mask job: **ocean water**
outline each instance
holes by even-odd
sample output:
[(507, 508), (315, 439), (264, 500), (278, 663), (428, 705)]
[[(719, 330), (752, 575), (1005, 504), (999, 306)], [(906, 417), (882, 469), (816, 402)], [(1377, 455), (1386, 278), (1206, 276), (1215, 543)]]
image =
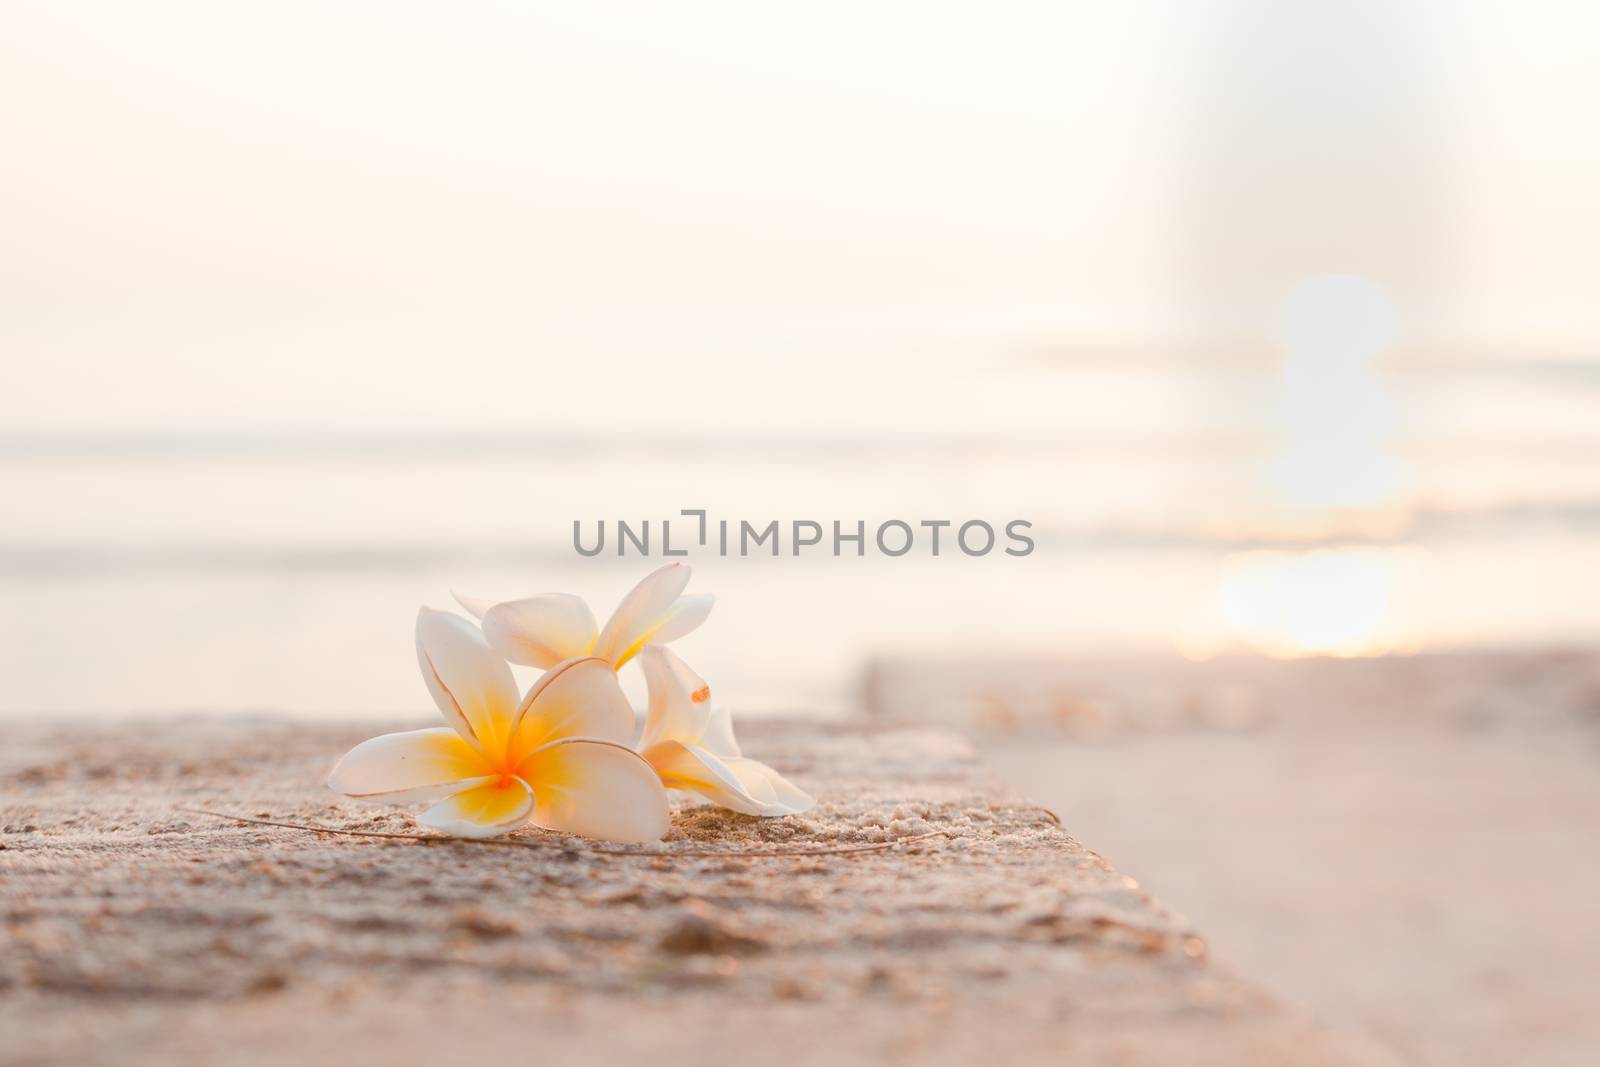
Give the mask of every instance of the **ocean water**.
[[(1274, 655), (1408, 654), (1427, 649), (1600, 641), (1600, 597), (1587, 595), (1600, 571), (1600, 382), (1581, 366), (1556, 372), (1532, 365), (1390, 374), (1380, 394), (1393, 418), (1298, 431), (1284, 424), (1271, 375), (1147, 367), (1124, 373), (1044, 367), (1036, 374), (1059, 419), (1033, 400), (1011, 430), (992, 412), (976, 433), (928, 426), (812, 430), (791, 420), (777, 429), (662, 433), (161, 433), (20, 435), (0, 440), (0, 483), (9, 511), (0, 547), (2, 715), (207, 709), (426, 715), (410, 637), (417, 605), (449, 606), (451, 589), (504, 598), (560, 589), (585, 595), (600, 618), (660, 557), (660, 521), (672, 518), (678, 546), (695, 527), (680, 510), (703, 507), (710, 519), (784, 526), (781, 555), (689, 545), (694, 589), (719, 595), (711, 621), (679, 647), (726, 701), (749, 711), (850, 708), (865, 664), (878, 654), (1071, 656), (1111, 650), (1204, 656), (1243, 647)], [(946, 541), (935, 558), (924, 535), (904, 557), (832, 555), (825, 545), (792, 555), (787, 524), (797, 519), (875, 528), (885, 520), (1029, 521), (1032, 553), (967, 556)], [(655, 557), (616, 556), (614, 523), (652, 521)], [(575, 519), (590, 542), (601, 519), (613, 530), (605, 553), (589, 559), (573, 549)]]

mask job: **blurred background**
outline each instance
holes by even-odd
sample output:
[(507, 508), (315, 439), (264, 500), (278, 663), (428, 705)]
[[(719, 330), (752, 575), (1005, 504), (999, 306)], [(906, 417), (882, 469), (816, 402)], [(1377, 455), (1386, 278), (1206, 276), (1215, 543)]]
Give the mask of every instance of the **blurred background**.
[(1600, 592), (1600, 14), (1582, 2), (832, 4), (10, 3), (0, 12), (0, 461), (1, 716), (200, 710), (394, 714), (426, 710), (410, 643), (416, 604), (567, 589), (605, 612), (651, 563), (573, 552), (572, 521), (657, 520), (694, 507), (734, 520), (1031, 519), (1039, 548), (1030, 556), (690, 558), (719, 609), (682, 651), (739, 710), (857, 711), (957, 723), (1088, 842), (1169, 895), (1253, 974), (1427, 1062), (1580, 1062), (1596, 1034), (1580, 995), (1597, 970), (1569, 934), (1600, 895), (1594, 751)]
[(0, 47), (3, 111), (0, 463), (5, 712), (190, 707), (384, 710), (417, 702), (408, 644), (415, 603), (445, 603), (450, 585), (500, 597), (571, 588), (606, 610), (643, 565), (573, 553), (571, 521), (657, 518), (698, 506), (735, 519), (1031, 518), (1041, 547), (1029, 558), (695, 560), (728, 621), (697, 636), (694, 652), (742, 705), (848, 703), (863, 659), (879, 651), (1136, 649), (1347, 654), (1588, 640), (1600, 633), (1600, 597), (1576, 594), (1600, 560), (1600, 362), (1597, 18), (1585, 4), (1234, 3), (813, 5), (787, 14), (740, 4), (7, 4)]

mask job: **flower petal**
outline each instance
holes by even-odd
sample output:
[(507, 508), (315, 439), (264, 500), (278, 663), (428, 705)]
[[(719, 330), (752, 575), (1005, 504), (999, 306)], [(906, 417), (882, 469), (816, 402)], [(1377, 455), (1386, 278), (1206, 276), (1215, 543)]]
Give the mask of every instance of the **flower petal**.
[(514, 767), (536, 748), (564, 738), (581, 737), (626, 744), (634, 737), (635, 716), (614, 671), (607, 662), (594, 656), (568, 661), (548, 671), (536, 682), (522, 702), (518, 724), (507, 762)]
[(699, 794), (719, 805), (746, 814), (768, 817), (796, 814), (812, 808), (815, 800), (764, 764), (740, 757), (721, 758), (698, 746), (685, 745), (675, 741), (666, 741), (645, 750), (644, 755), (666, 786)]
[(698, 744), (706, 731), (711, 712), (709, 687), (679, 656), (659, 645), (652, 644), (642, 648), (639, 659), (649, 693), (648, 715), (639, 748), (644, 749), (664, 740), (676, 740), (688, 744)]
[(581, 598), (569, 594), (548, 593), (519, 600), (495, 604), (480, 616), (484, 634), (490, 645), (511, 662), (544, 668), (548, 668), (572, 658), (587, 656), (596, 641), (598, 628), (590, 609)]
[(516, 683), (506, 662), (489, 647), (478, 628), (460, 616), (423, 607), (419, 613), (416, 630), (417, 653), (425, 682), (446, 721), (468, 740), (486, 751), (494, 751), (509, 739), (518, 703)]
[(623, 745), (589, 739), (571, 738), (553, 742), (531, 753), (518, 769), (538, 797), (532, 821), (543, 827), (605, 840), (642, 843), (661, 839), (669, 825), (668, 801), (655, 772), (639, 755)]
[(708, 616), (715, 602), (714, 594), (682, 595), (674, 601), (661, 625), (650, 637), (650, 641), (663, 644), (688, 634), (701, 625)]
[(689, 581), (691, 568), (680, 562), (661, 567), (644, 578), (624, 598), (605, 626), (594, 646), (593, 654), (607, 660), (618, 669), (634, 656), (671, 617), (675, 604)]
[(439, 799), (465, 787), (459, 783), (489, 774), (480, 752), (448, 726), (382, 735), (363, 742), (344, 755), (329, 774), (328, 785), (335, 791), (354, 798), (368, 798), (391, 802), (410, 802)]
[(453, 795), (429, 808), (419, 819), (422, 824), (454, 836), (472, 838), (492, 837), (512, 830), (526, 822), (534, 807), (535, 797), (527, 783), (515, 776), (498, 776)]
[(490, 599), (465, 594), (452, 590), (452, 596), (462, 608), (475, 618), (481, 620), (485, 614), (496, 602)]
[(712, 709), (706, 729), (698, 743), (701, 747), (722, 758), (738, 757), (742, 754), (734, 735), (729, 708), (721, 707)]
[(758, 761), (743, 757), (722, 757), (722, 762), (735, 776), (748, 794), (763, 804), (767, 810), (761, 814), (797, 814), (811, 809), (816, 803), (812, 796), (790, 782), (770, 766)]

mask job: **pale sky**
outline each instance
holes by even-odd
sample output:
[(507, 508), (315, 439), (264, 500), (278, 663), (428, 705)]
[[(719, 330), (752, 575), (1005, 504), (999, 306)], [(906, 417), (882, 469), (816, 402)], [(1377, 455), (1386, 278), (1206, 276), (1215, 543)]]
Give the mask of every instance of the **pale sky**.
[[(8, 3), (0, 14), (0, 431), (1015, 426), (1017, 398), (1029, 373), (1023, 354), (1047, 346), (1146, 350), (1254, 336), (1302, 273), (1358, 269), (1391, 289), (1405, 340), (1517, 356), (1595, 357), (1600, 321), (1600, 20), (1582, 3), (1409, 4), (1403, 26), (1383, 4)], [(1024, 423), (1052, 424), (1049, 386), (1018, 400)]]

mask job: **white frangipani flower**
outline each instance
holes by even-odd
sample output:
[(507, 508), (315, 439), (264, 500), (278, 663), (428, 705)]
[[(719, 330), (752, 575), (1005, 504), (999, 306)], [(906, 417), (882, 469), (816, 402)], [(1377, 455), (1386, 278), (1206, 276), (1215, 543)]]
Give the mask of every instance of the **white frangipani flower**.
[(801, 813), (814, 806), (815, 800), (765, 764), (742, 756), (734, 735), (728, 710), (711, 707), (709, 686), (675, 654), (658, 645), (649, 645), (639, 654), (649, 691), (648, 718), (638, 749), (666, 787), (695, 792), (724, 807), (750, 815), (777, 816)]
[(357, 745), (339, 761), (329, 776), (330, 787), (346, 796), (388, 802), (433, 801), (419, 821), (454, 836), (483, 838), (503, 834), (529, 821), (546, 828), (614, 841), (643, 842), (661, 839), (670, 823), (666, 796), (652, 768), (627, 746), (634, 729), (634, 715), (610, 664), (599, 658), (568, 659), (544, 674), (520, 702), (510, 668), (468, 619), (423, 607), (417, 619), (416, 642), (423, 677), (448, 726), (383, 735)]
[(455, 593), (457, 601), (480, 621), (487, 641), (510, 662), (544, 668), (574, 657), (595, 656), (619, 669), (649, 644), (662, 644), (688, 634), (707, 618), (715, 599), (711, 594), (683, 596), (692, 568), (680, 562), (664, 566), (646, 576), (621, 602), (603, 629), (599, 628), (587, 604), (577, 596), (561, 593), (548, 593), (503, 603)]

